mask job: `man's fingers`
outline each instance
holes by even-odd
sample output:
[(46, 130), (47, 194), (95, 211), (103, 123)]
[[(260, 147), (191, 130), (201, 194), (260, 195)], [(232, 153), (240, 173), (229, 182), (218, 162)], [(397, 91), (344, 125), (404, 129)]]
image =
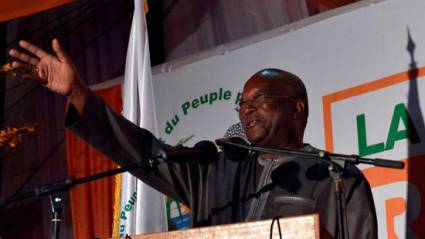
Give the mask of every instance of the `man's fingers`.
[(26, 64), (20, 63), (22, 62), (15, 61), (14, 60), (11, 64), (13, 68), (18, 69), (26, 69)]
[(34, 66), (20, 62), (16, 61), (14, 61), (11, 63), (13, 68), (17, 69), (21, 69), (24, 72), (22, 76), (23, 79), (29, 79), (41, 81), (44, 85), (46, 83), (46, 79), (45, 81), (44, 76), (45, 75), (43, 70), (38, 68)]
[(16, 61), (14, 61), (13, 60), (12, 65), (13, 68), (22, 70), (27, 73), (31, 73), (38, 72), (37, 68), (34, 66), (20, 62)]
[(36, 46), (24, 40), (21, 40), (19, 43), (19, 45), (23, 48), (27, 50), (36, 56), (40, 58), (41, 58), (48, 54), (44, 51)]
[(14, 49), (13, 49), (9, 51), (9, 55), (16, 58), (20, 60), (28, 63), (32, 65), (37, 65), (39, 62), (38, 58), (32, 57), (24, 53), (18, 51)]
[(56, 54), (58, 58), (61, 62), (66, 62), (70, 63), (71, 61), (69, 57), (62, 47), (57, 39), (55, 37), (52, 42), (52, 47)]

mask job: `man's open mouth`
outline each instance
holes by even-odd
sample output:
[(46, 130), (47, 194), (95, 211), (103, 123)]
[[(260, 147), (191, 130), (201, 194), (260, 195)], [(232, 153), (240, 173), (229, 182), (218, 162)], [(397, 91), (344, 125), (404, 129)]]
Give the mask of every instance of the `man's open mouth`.
[(247, 130), (256, 126), (260, 121), (259, 119), (253, 119), (246, 121), (245, 126), (245, 130)]

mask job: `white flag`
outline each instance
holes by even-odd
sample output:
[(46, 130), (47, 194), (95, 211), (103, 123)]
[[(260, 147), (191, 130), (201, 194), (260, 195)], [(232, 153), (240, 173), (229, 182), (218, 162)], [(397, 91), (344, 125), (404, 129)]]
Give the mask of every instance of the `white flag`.
[[(124, 81), (122, 89), (123, 105), (123, 116), (139, 126), (147, 129), (157, 136), (156, 116), (153, 92), (151, 69), (147, 29), (145, 21), (144, 6), (144, 0), (134, 0), (134, 12), (127, 54)], [(122, 182), (121, 191), (119, 236), (144, 234), (150, 232), (167, 231), (167, 220), (166, 216), (164, 195), (140, 181), (128, 173), (122, 175)]]

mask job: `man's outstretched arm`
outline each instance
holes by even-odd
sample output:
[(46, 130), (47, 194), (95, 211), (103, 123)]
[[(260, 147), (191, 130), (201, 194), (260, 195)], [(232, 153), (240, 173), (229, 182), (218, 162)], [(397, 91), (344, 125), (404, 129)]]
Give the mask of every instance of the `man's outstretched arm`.
[[(154, 137), (148, 130), (140, 128), (113, 111), (99, 98), (95, 95), (81, 79), (75, 66), (71, 59), (60, 45), (57, 39), (52, 40), (52, 47), (55, 53), (54, 55), (48, 53), (27, 41), (20, 41), (19, 45), (32, 55), (13, 49), (8, 53), (19, 61), (12, 62), (12, 66), (17, 69), (21, 69), (29, 73), (30, 79), (39, 81), (47, 88), (56, 93), (66, 96), (70, 105), (65, 124), (70, 129), (109, 158), (122, 166), (133, 164), (137, 162), (146, 162), (150, 159), (163, 154), (165, 146)], [(136, 170), (131, 172), (136, 176), (158, 190), (189, 205), (190, 191), (190, 180), (198, 181), (196, 178), (190, 179), (186, 164), (170, 163), (162, 163), (148, 173), (144, 170)]]

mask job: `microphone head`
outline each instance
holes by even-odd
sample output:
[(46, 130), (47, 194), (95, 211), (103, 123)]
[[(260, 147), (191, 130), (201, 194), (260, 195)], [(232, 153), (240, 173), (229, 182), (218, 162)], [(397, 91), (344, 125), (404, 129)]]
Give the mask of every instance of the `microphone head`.
[(213, 142), (206, 140), (202, 140), (204, 141), (200, 141), (193, 146), (193, 148), (199, 150), (204, 157), (201, 162), (204, 163), (208, 164), (211, 163), (216, 160), (218, 155), (218, 151), (216, 146)]
[(247, 138), (245, 134), (243, 126), (241, 122), (231, 125), (226, 131), (224, 137), (232, 137), (236, 136), (241, 137), (245, 139)]
[(242, 160), (246, 158), (250, 154), (250, 150), (240, 147), (241, 146), (246, 146), (251, 144), (244, 138), (236, 136), (231, 137), (223, 138), (215, 140), (216, 144), (219, 145), (222, 150), (233, 159), (238, 160)]
[[(234, 136), (230, 137), (226, 137), (218, 139), (215, 140), (216, 144), (222, 148), (230, 146), (232, 146), (228, 144), (248, 145), (250, 145), (249, 141), (245, 138), (237, 136)], [(238, 146), (234, 146), (232, 147), (236, 147)]]
[(232, 143), (235, 143), (246, 146), (247, 145), (251, 145), (247, 138), (238, 136), (234, 136), (229, 138)]

